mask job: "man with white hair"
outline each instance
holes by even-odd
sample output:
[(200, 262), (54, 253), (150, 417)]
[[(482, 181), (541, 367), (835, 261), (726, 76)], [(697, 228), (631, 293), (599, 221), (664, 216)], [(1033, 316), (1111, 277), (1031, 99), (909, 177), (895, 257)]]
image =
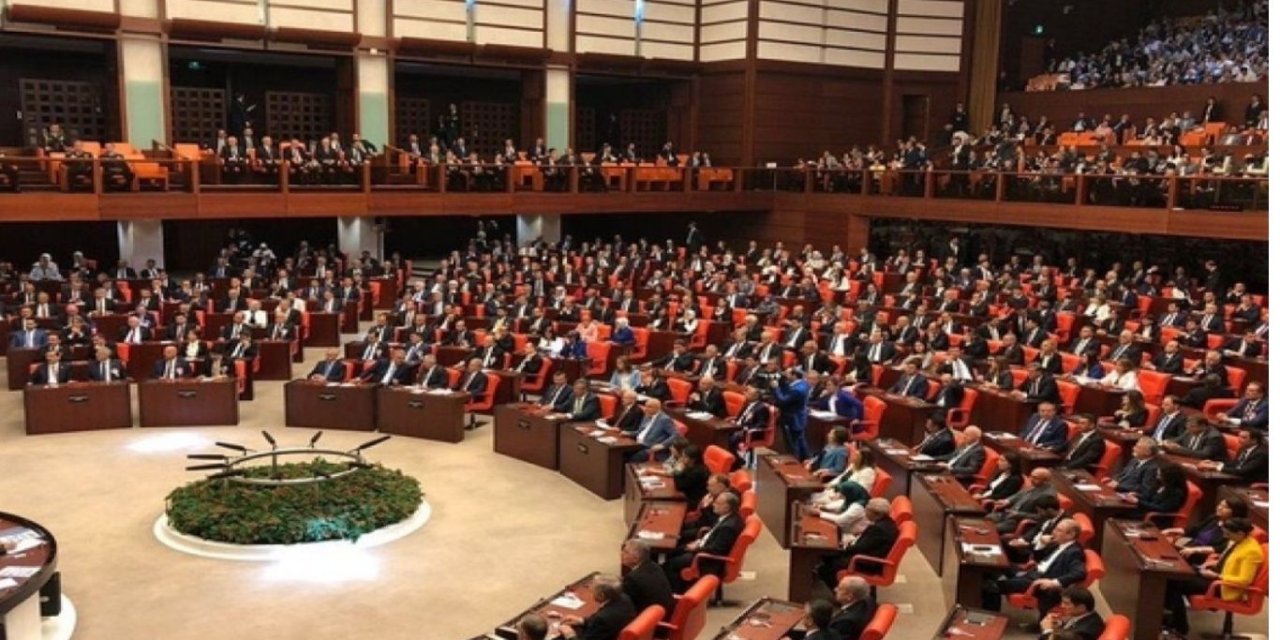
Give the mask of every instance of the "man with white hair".
[(51, 258), (50, 254), (46, 253), (42, 253), (36, 263), (34, 263), (29, 276), (31, 280), (35, 281), (46, 280), (53, 280), (60, 281), (63, 279), (56, 263)]
[(830, 628), (836, 632), (840, 638), (856, 638), (860, 637), (876, 610), (876, 603), (869, 584), (863, 577), (850, 575), (840, 580), (834, 592), (835, 600), (838, 608), (831, 621)]
[(615, 322), (615, 327), (609, 338), (610, 342), (623, 347), (630, 347), (636, 345), (636, 340), (634, 330), (629, 327), (629, 319), (625, 316), (618, 316)]

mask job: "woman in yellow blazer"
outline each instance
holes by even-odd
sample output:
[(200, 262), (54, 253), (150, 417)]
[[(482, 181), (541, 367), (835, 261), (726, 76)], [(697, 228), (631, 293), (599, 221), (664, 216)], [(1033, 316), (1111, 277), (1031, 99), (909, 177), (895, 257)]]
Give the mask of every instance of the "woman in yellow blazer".
[(1213, 582), (1222, 581), (1221, 598), (1228, 601), (1239, 600), (1245, 596), (1245, 588), (1251, 586), (1266, 560), (1262, 545), (1250, 535), (1253, 524), (1247, 518), (1230, 518), (1222, 525), (1224, 534), (1230, 543), (1220, 556), (1208, 560), (1197, 568), (1198, 577), (1190, 581), (1169, 583), (1165, 606), (1172, 612), (1165, 628), (1177, 637), (1185, 637), (1189, 631), (1185, 596), (1205, 593)]

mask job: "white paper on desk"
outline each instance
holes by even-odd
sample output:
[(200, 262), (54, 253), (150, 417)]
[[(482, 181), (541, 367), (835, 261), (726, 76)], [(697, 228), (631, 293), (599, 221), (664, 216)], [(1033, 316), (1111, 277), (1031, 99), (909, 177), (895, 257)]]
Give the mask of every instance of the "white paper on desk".
[(1087, 385), (1096, 384), (1097, 380), (1090, 377), (1086, 375), (1078, 375), (1074, 377), (1080, 385)]
[(337, 387), (341, 385), (341, 383), (335, 382), (328, 382), (323, 386), (330, 387)]
[(42, 538), (36, 538), (28, 537), (18, 541), (12, 550), (8, 552), (10, 555), (21, 553), (36, 548), (46, 543)]
[(597, 419), (594, 424), (600, 429), (608, 429), (609, 427), (608, 422), (602, 419)]
[(1262, 508), (1269, 508), (1269, 501), (1254, 501), (1253, 503), (1255, 507)]
[(646, 403), (649, 398), (648, 396), (641, 394), (637, 394), (637, 401), (641, 403)]
[(444, 388), (438, 388), (436, 389), (430, 389), (427, 393), (431, 395), (448, 395), (454, 392), (450, 389)]
[(1002, 552), (999, 546), (982, 544), (962, 543), (962, 549), (966, 554), (977, 555), (998, 555)]
[(339, 385), (339, 386), (344, 387), (355, 387), (357, 383), (351, 382), (344, 382)]
[(910, 460), (918, 462), (931, 462), (935, 460), (932, 456), (924, 455), (922, 454), (910, 455)]
[(11, 578), (0, 578), (0, 590), (14, 588), (18, 586), (18, 582)]
[(574, 610), (581, 608), (584, 604), (574, 593), (567, 593), (554, 599), (550, 603), (551, 605), (562, 608)]
[(603, 444), (610, 445), (614, 444), (618, 442), (618, 438), (611, 436), (602, 436), (596, 439)]
[(637, 531), (636, 537), (643, 540), (661, 540), (665, 538), (664, 534), (660, 532), (649, 531), (645, 530)]
[(836, 414), (832, 412), (813, 409), (810, 410), (810, 415), (815, 418), (821, 420), (831, 420), (835, 418)]
[(1101, 491), (1101, 486), (1094, 484), (1077, 484), (1073, 485), (1077, 490), (1084, 491)]
[(1012, 439), (1017, 437), (1016, 435), (1011, 433), (1005, 432), (989, 432), (991, 437), (998, 439)]
[(588, 434), (592, 437), (598, 438), (602, 436), (607, 435), (607, 432), (603, 430), (595, 430)]
[(420, 387), (414, 387), (409, 390), (410, 394), (419, 395), (425, 394), (429, 391), (425, 389)]
[(911, 452), (907, 449), (885, 449), (886, 454), (895, 456), (902, 455), (907, 455)]
[(0, 578), (28, 578), (39, 572), (41, 568), (40, 566), (11, 566), (0, 569)]
[(698, 411), (692, 412), (686, 412), (686, 416), (691, 419), (698, 420), (707, 420), (713, 418), (712, 414), (706, 412)]

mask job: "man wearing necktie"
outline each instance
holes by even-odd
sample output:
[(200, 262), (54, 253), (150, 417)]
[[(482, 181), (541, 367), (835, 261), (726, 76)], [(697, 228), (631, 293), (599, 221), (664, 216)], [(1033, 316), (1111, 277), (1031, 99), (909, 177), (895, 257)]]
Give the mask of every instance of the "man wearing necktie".
[(1223, 415), (1240, 426), (1266, 429), (1268, 425), (1268, 404), (1261, 382), (1253, 381), (1246, 386), (1244, 397), (1234, 406)]
[(112, 358), (110, 349), (104, 346), (94, 348), (95, 361), (89, 372), (90, 380), (100, 382), (111, 382), (118, 381), (124, 378), (123, 369), (119, 361)]
[(153, 373), (154, 377), (168, 381), (173, 381), (182, 377), (186, 377), (188, 373), (188, 369), (186, 364), (178, 358), (178, 347), (171, 345), (164, 347), (163, 354), (163, 359), (156, 363)]
[(1217, 429), (1209, 425), (1203, 416), (1188, 416), (1186, 423), (1186, 431), (1178, 438), (1174, 440), (1166, 440), (1162, 446), (1169, 452), (1217, 462), (1223, 462), (1227, 460), (1228, 454), (1223, 436)]
[(599, 419), (602, 413), (599, 400), (590, 390), (588, 382), (584, 379), (579, 379), (573, 385), (573, 396), (568, 418), (573, 421), (593, 421)]
[(411, 370), (405, 363), (405, 351), (398, 348), (392, 351), (390, 357), (382, 360), (368, 373), (361, 380), (367, 383), (373, 383), (383, 386), (397, 386), (403, 384), (406, 380), (406, 376)]
[(482, 399), (487, 390), (488, 384), (488, 377), (483, 371), (483, 365), (479, 358), (472, 358), (467, 364), (467, 372), (460, 382), (458, 390), (469, 393), (474, 401), (478, 401)]
[(341, 382), (345, 375), (345, 366), (339, 358), (339, 351), (335, 348), (330, 348), (326, 350), (325, 359), (318, 363), (309, 374), (308, 378), (313, 381), (318, 382)]
[(61, 363), (61, 352), (54, 349), (45, 352), (45, 362), (38, 367), (31, 378), (30, 383), (34, 385), (48, 385), (55, 386), (69, 381), (69, 368)]
[(1058, 417), (1056, 405), (1048, 402), (1042, 402), (1038, 405), (1037, 414), (1031, 417), (1021, 433), (1021, 437), (1030, 444), (1037, 447), (1058, 452), (1065, 451), (1067, 444), (1067, 431), (1065, 423)]
[(1074, 519), (1064, 519), (1055, 526), (1052, 533), (1053, 545), (1037, 552), (1032, 556), (1036, 562), (1030, 569), (1018, 570), (985, 583), (982, 592), (983, 608), (993, 611), (1000, 610), (1002, 594), (1023, 593), (1033, 586), (1042, 619), (1059, 602), (1061, 590), (1079, 583), (1086, 577), (1085, 566), (1085, 555), (1077, 541), (1081, 527)]
[(567, 375), (562, 371), (557, 371), (553, 377), (553, 382), (543, 395), (542, 402), (538, 405), (542, 410), (561, 413), (568, 411), (568, 398)]

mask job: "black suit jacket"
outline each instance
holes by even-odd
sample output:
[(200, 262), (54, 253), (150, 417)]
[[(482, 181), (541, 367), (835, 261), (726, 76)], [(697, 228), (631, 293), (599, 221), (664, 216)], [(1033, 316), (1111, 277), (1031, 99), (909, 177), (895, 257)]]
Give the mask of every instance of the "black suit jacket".
[(1185, 449), (1180, 449), (1178, 453), (1198, 458), (1216, 461), (1226, 461), (1228, 455), (1224, 438), (1216, 428), (1209, 427), (1199, 438), (1195, 448), (1189, 448), (1192, 441), (1196, 439), (1188, 430), (1177, 438), (1177, 442)]
[(480, 399), (486, 392), (489, 380), (488, 375), (482, 372), (478, 372), (474, 375), (469, 372), (464, 372), (459, 381), (459, 386), (458, 390), (471, 394), (474, 399)]
[[(30, 378), (30, 383), (36, 385), (45, 385), (56, 381), (51, 379), (48, 362), (38, 365), (35, 371)], [(59, 362), (56, 382), (59, 384), (64, 384), (70, 381), (71, 366), (65, 362)]]
[(571, 420), (576, 421), (593, 421), (602, 417), (602, 409), (598, 398), (595, 394), (588, 391), (583, 398), (581, 411), (575, 411), (578, 401), (578, 397), (571, 394), (571, 397), (568, 403)]
[(722, 391), (717, 387), (713, 387), (710, 391), (703, 393), (700, 391), (694, 391), (700, 394), (701, 398), (689, 403), (688, 408), (695, 411), (704, 411), (713, 415), (719, 418), (724, 418), (727, 414), (727, 410)]
[[(845, 555), (851, 558), (858, 555), (863, 555), (879, 558), (886, 558), (897, 539), (899, 533), (897, 524), (890, 518), (884, 517), (868, 526), (855, 542), (845, 549)], [(861, 572), (878, 575), (882, 572), (883, 565), (870, 563), (862, 563), (854, 568)]]
[(447, 368), (439, 365), (420, 370), (421, 378), (421, 383), (428, 388), (434, 389), (441, 388), (448, 388), (448, 379)]
[[(1095, 610), (1078, 619), (1071, 621), (1059, 628), (1065, 631), (1069, 631), (1078, 635), (1085, 640), (1097, 640), (1105, 629), (1105, 623), (1100, 615)], [(1041, 640), (1052, 638), (1052, 632), (1040, 635)]]
[[(367, 373), (360, 378), (365, 382), (380, 383), (385, 376), (389, 367), (392, 365), (392, 361), (388, 359), (380, 359), (374, 367)], [(399, 366), (393, 375), (392, 383), (403, 385), (412, 383), (413, 367), (406, 363)]]
[(873, 616), (877, 605), (870, 597), (851, 604), (838, 610), (833, 617), (829, 626), (829, 630), (834, 631), (837, 637), (843, 639), (856, 639), (860, 637)]
[(1182, 375), (1184, 368), (1184, 359), (1180, 352), (1176, 352), (1171, 355), (1163, 352), (1152, 358), (1152, 364), (1158, 372), (1176, 375)]
[(1241, 449), (1236, 459), (1224, 464), (1222, 471), (1226, 473), (1237, 475), (1249, 482), (1266, 482), (1268, 473), (1268, 451), (1259, 445), (1250, 450)]
[(651, 559), (636, 566), (623, 578), (622, 585), (623, 592), (630, 598), (636, 610), (641, 611), (652, 605), (661, 605), (669, 615), (674, 609), (675, 601), (669, 581), (660, 566)]
[(1096, 465), (1101, 458), (1105, 450), (1104, 437), (1095, 429), (1086, 439), (1084, 434), (1078, 435), (1075, 439), (1068, 443), (1067, 454), (1062, 466), (1068, 469), (1088, 469), (1091, 465)]
[(954, 435), (950, 429), (942, 429), (934, 434), (926, 436), (922, 442), (919, 451), (920, 454), (937, 458), (944, 457), (948, 455), (955, 450), (955, 444)]
[(616, 419), (612, 426), (623, 431), (633, 433), (637, 432), (643, 418), (643, 410), (639, 402), (625, 408), (620, 408), (620, 414)]
[[(1085, 564), (1085, 554), (1080, 544), (1073, 543), (1055, 558), (1043, 573), (1034, 568), (1027, 572), (1028, 577), (1053, 579), (1058, 581), (1064, 588), (1079, 583), (1086, 577)], [(1036, 554), (1036, 561), (1042, 561), (1048, 558), (1056, 550), (1056, 546), (1049, 546)]]
[(346, 368), (345, 364), (341, 359), (333, 361), (332, 371), (325, 372), (329, 368), (329, 361), (323, 360), (317, 363), (307, 377), (319, 375), (324, 376), (326, 381), (331, 382), (340, 382), (344, 380)]
[[(111, 371), (111, 379), (114, 381), (120, 381), (125, 379), (128, 374), (120, 360), (114, 359), (110, 359), (107, 364)], [(89, 363), (89, 379), (92, 381), (105, 381), (102, 369), (102, 364), (96, 360)]]
[(636, 610), (629, 597), (624, 594), (617, 600), (607, 604), (585, 620), (577, 635), (580, 640), (616, 640), (622, 631), (636, 616)]

